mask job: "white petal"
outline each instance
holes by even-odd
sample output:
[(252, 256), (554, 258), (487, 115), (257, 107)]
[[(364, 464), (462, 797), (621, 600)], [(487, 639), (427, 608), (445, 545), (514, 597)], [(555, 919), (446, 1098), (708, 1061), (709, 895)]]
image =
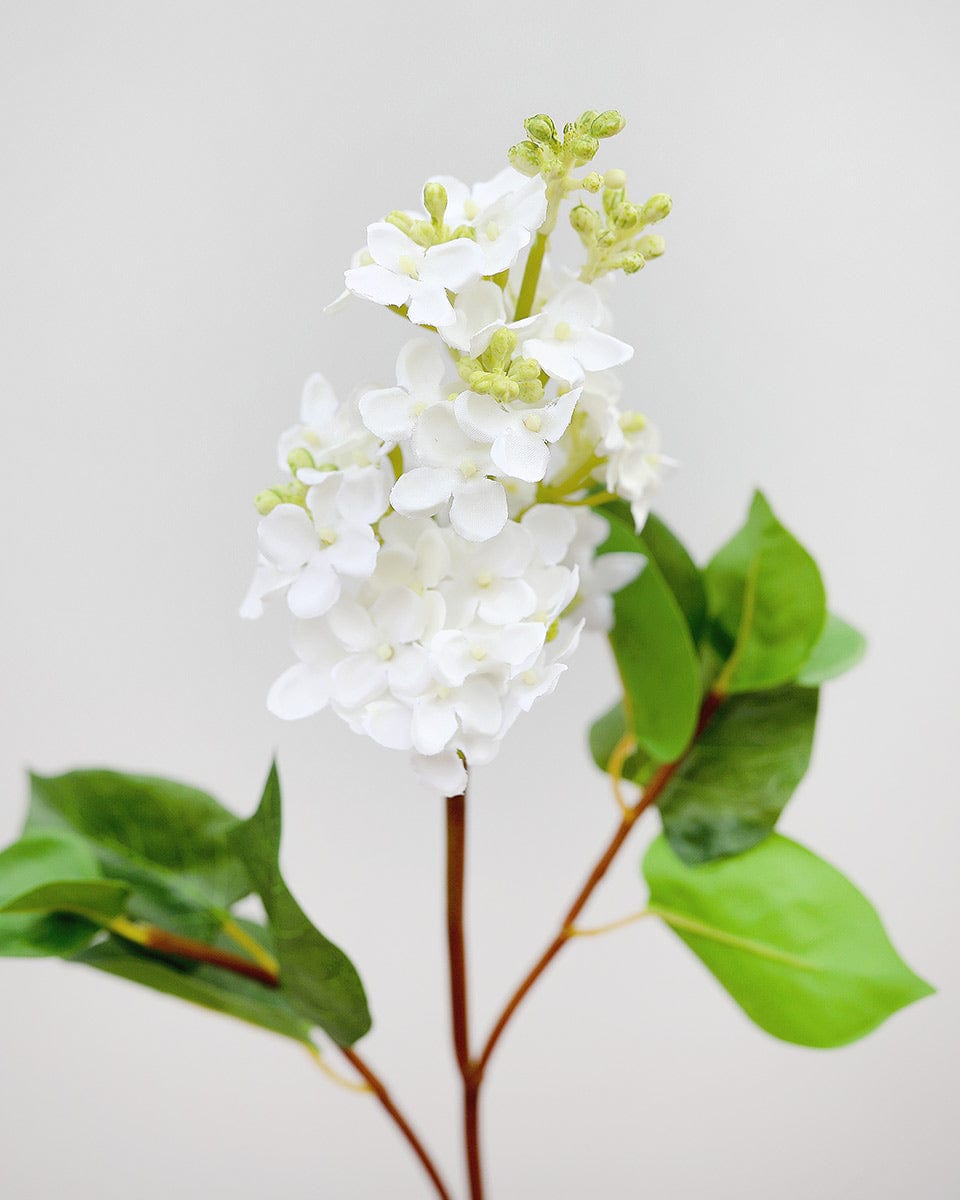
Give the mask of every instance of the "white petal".
[(529, 531), (514, 521), (508, 521), (501, 532), (494, 538), (484, 544), (477, 553), (477, 561), (498, 577), (515, 577), (523, 574), (531, 563), (535, 549), (535, 545)]
[(417, 776), (424, 785), (442, 796), (455, 796), (463, 793), (467, 783), (467, 774), (461, 758), (455, 751), (451, 750), (438, 755), (428, 756), (417, 754), (411, 755), (411, 764)]
[(516, 668), (522, 668), (539, 653), (545, 642), (546, 628), (540, 622), (524, 622), (504, 627), (497, 642), (498, 650), (504, 661)]
[(479, 606), (477, 612), (481, 620), (496, 625), (503, 625), (524, 620), (533, 613), (537, 602), (537, 595), (527, 582), (522, 579), (503, 579), (481, 592)]
[(415, 697), (423, 694), (433, 681), (434, 671), (433, 663), (427, 651), (422, 646), (414, 644), (399, 647), (387, 666), (389, 688), (398, 697)]
[(337, 502), (338, 495), (343, 481), (343, 475), (340, 471), (325, 472), (321, 479), (308, 490), (306, 503), (312, 517), (315, 528), (320, 529), (338, 526), (342, 518)]
[(451, 524), (454, 530), (469, 541), (483, 541), (497, 534), (507, 521), (508, 514), (506, 497), (503, 486), (500, 482), (478, 475), (459, 483), (454, 492), (450, 513)]
[(446, 361), (435, 344), (426, 337), (418, 337), (406, 343), (399, 352), (396, 368), (397, 380), (400, 386), (412, 395), (423, 395), (437, 390), (446, 372)]
[(413, 746), (420, 754), (433, 755), (440, 753), (457, 731), (458, 725), (456, 715), (451, 704), (436, 697), (424, 697), (414, 707), (412, 717), (412, 734)]
[(332, 421), (337, 411), (338, 405), (335, 394), (330, 384), (322, 374), (314, 373), (307, 380), (304, 386), (301, 399), (300, 414), (302, 422), (316, 430), (322, 430)]
[(563, 560), (576, 533), (577, 526), (574, 516), (565, 506), (542, 504), (529, 509), (521, 519), (521, 525), (533, 535), (541, 560), (549, 566)]
[(270, 688), (267, 699), (267, 706), (270, 712), (284, 720), (294, 720), (315, 714), (326, 706), (330, 697), (330, 674), (299, 662), (284, 672)]
[(426, 626), (427, 616), (422, 597), (406, 587), (394, 586), (385, 590), (374, 603), (371, 614), (385, 641), (391, 646), (414, 641), (421, 637)]
[(457, 292), (479, 279), (482, 268), (482, 255), (476, 243), (468, 238), (459, 238), (427, 249), (420, 267), (420, 280), (436, 282), (449, 291)]
[(401, 260), (408, 259), (419, 266), (424, 256), (424, 250), (397, 227), (388, 221), (371, 223), (367, 230), (367, 243), (369, 252), (375, 263), (394, 273), (399, 273)]
[(411, 745), (411, 714), (409, 709), (404, 705), (392, 700), (378, 700), (369, 704), (362, 717), (362, 725), (367, 734), (379, 744), (391, 749), (409, 749)]
[(542, 410), (542, 424), (539, 432), (544, 440), (548, 442), (555, 442), (562, 436), (569, 426), (581, 393), (581, 388), (575, 388), (561, 396), (555, 401)]
[(454, 322), (454, 311), (442, 284), (431, 280), (411, 280), (410, 285), (410, 299), (407, 315), (410, 321), (417, 324), (440, 328)]
[(341, 486), (337, 495), (337, 506), (342, 517), (352, 523), (372, 523), (381, 517), (388, 507), (388, 498), (393, 482), (392, 471), (388, 463), (381, 466), (350, 468), (343, 473)]
[(412, 414), (413, 403), (408, 393), (398, 386), (368, 392), (359, 399), (359, 409), (364, 425), (375, 435), (388, 442), (398, 441), (408, 436), (413, 429), (414, 421)]
[(493, 737), (498, 732), (502, 717), (502, 711), (499, 696), (496, 689), (490, 681), (485, 679), (476, 678), (467, 681), (455, 695), (456, 708), (465, 728), (470, 732)]
[(318, 548), (317, 534), (306, 512), (298, 505), (280, 504), (259, 522), (258, 537), (260, 551), (269, 562), (283, 572), (295, 571), (307, 563)]
[(490, 280), (481, 280), (459, 293), (454, 304), (455, 320), (441, 330), (441, 336), (446, 343), (475, 357), (485, 349), (494, 330), (505, 322), (506, 316), (502, 290)]
[(541, 437), (527, 429), (521, 421), (510, 424), (494, 443), (491, 449), (491, 457), (496, 465), (507, 475), (528, 482), (539, 482), (544, 478), (549, 462), (549, 450)]
[(360, 579), (368, 578), (375, 571), (379, 544), (371, 526), (357, 526), (342, 529), (336, 540), (329, 548), (324, 556), (338, 573)]
[(406, 303), (410, 295), (411, 280), (405, 276), (398, 275), (375, 263), (347, 270), (344, 276), (346, 288), (352, 293), (380, 304), (398, 306)]
[(336, 702), (348, 708), (357, 708), (373, 700), (385, 690), (387, 683), (387, 664), (372, 651), (352, 655), (340, 662), (331, 672), (332, 696)]
[(350, 598), (342, 598), (327, 614), (327, 622), (330, 630), (336, 639), (351, 651), (373, 650), (377, 643), (377, 631), (369, 612), (363, 605)]
[(442, 468), (428, 467), (418, 467), (405, 472), (396, 482), (392, 490), (390, 498), (394, 508), (400, 513), (408, 515), (429, 514), (436, 511), (450, 498), (453, 484), (453, 472)]
[(259, 618), (264, 612), (263, 598), (285, 586), (289, 581), (289, 575), (279, 571), (270, 563), (263, 561), (256, 566), (254, 575), (240, 608), (240, 618), (247, 620)]
[(597, 325), (602, 321), (604, 314), (603, 302), (597, 291), (590, 284), (579, 282), (572, 282), (567, 284), (552, 298), (547, 307), (550, 320), (555, 323), (563, 322), (569, 325), (572, 329), (580, 331)]
[(454, 403), (454, 412), (461, 429), (472, 439), (480, 443), (489, 443), (502, 434), (512, 423), (511, 416), (496, 399), (489, 395), (466, 391), (459, 394)]
[(314, 558), (303, 570), (291, 586), (287, 594), (288, 605), (294, 615), (304, 619), (320, 616), (327, 612), (339, 597), (341, 589), (339, 577), (324, 554), (317, 554)]
[(571, 340), (558, 341), (550, 339), (530, 338), (522, 343), (523, 356), (535, 358), (549, 375), (569, 384), (579, 383), (583, 376), (583, 369), (571, 350), (574, 344)]
[(587, 329), (573, 343), (573, 353), (586, 371), (600, 371), (620, 365), (628, 361), (633, 357), (634, 351), (630, 345), (596, 329)]
[(593, 565), (593, 573), (596, 586), (606, 592), (617, 592), (630, 583), (640, 575), (646, 563), (646, 559), (643, 555), (629, 552), (612, 552), (597, 557)]
[(452, 405), (438, 404), (428, 409), (417, 423), (412, 442), (414, 452), (419, 460), (427, 465), (440, 467), (459, 466), (464, 458), (476, 451), (476, 446), (459, 425)]

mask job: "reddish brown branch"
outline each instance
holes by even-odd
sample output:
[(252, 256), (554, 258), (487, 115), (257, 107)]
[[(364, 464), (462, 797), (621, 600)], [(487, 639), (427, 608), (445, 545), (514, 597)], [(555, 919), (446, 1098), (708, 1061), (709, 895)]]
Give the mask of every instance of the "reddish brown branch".
[(163, 954), (172, 955), (222, 968), (272, 988), (279, 987), (279, 979), (277, 974), (243, 957), (151, 925), (139, 927), (141, 934), (136, 940), (147, 948)]

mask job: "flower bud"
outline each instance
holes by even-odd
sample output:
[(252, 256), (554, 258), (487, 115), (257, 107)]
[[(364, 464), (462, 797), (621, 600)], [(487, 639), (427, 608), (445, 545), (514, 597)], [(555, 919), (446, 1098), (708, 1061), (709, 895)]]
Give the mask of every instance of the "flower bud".
[(509, 372), (510, 376), (520, 382), (539, 380), (541, 372), (541, 364), (534, 358), (518, 358), (511, 363)]
[(586, 110), (577, 120), (576, 125), (580, 130), (587, 133), (591, 132), (591, 127), (599, 115), (596, 110)]
[(426, 184), (423, 190), (423, 205), (435, 225), (440, 226), (447, 208), (448, 199), (446, 190), (442, 184), (434, 181)]
[(599, 143), (596, 137), (578, 132), (576, 132), (566, 139), (565, 146), (571, 152), (578, 163), (584, 163), (590, 161), (595, 155), (599, 148)]
[(641, 219), (641, 211), (633, 204), (629, 202), (625, 202), (616, 208), (612, 216), (613, 222), (617, 228), (626, 230), (634, 227), (640, 223)]
[(618, 110), (607, 110), (594, 119), (589, 130), (593, 137), (600, 138), (607, 138), (615, 135), (622, 131), (626, 123), (623, 115)]
[(259, 493), (254, 500), (254, 504), (257, 510), (261, 515), (266, 516), (281, 503), (281, 497), (274, 491), (269, 489)]
[(623, 189), (626, 187), (627, 179), (626, 172), (620, 169), (609, 169), (603, 177), (604, 186), (608, 188)]
[(395, 226), (403, 232), (408, 234), (412, 226), (414, 219), (407, 213), (399, 210), (395, 210), (387, 214), (385, 221)]
[(543, 385), (539, 378), (519, 381), (517, 399), (523, 403), (532, 404), (538, 403), (543, 399), (544, 393)]
[(505, 368), (513, 352), (516, 348), (518, 339), (516, 334), (513, 330), (504, 327), (497, 330), (493, 335), (489, 345), (483, 354), (482, 361), (490, 370), (501, 371)]
[(454, 230), (452, 236), (454, 239), (465, 238), (476, 241), (476, 229), (470, 225), (461, 225)]
[(625, 189), (621, 187), (616, 188), (608, 187), (604, 191), (602, 197), (602, 201), (604, 209), (608, 214), (614, 213), (626, 200), (626, 194)]
[(547, 145), (552, 145), (556, 143), (556, 126), (550, 117), (544, 114), (539, 114), (528, 118), (524, 122), (524, 128), (531, 139), (535, 142)]
[(315, 468), (315, 461), (310, 451), (303, 447), (295, 447), (290, 453), (287, 458), (287, 463), (290, 470), (295, 474), (300, 468)]
[(624, 255), (617, 265), (627, 274), (635, 274), (645, 266), (645, 257), (638, 251), (633, 251)]
[(645, 259), (657, 258), (664, 253), (666, 247), (664, 238), (659, 235), (652, 235), (648, 234), (638, 239), (636, 246), (636, 250), (643, 255)]
[(665, 194), (656, 194), (647, 201), (642, 210), (643, 221), (648, 224), (657, 222), (665, 218), (671, 212), (672, 202), (669, 196)]
[(603, 184), (603, 178), (598, 172), (592, 172), (585, 176), (581, 182), (582, 187), (589, 193), (595, 194), (599, 191)]
[(540, 149), (534, 141), (523, 141), (512, 146), (508, 152), (508, 158), (511, 165), (522, 174), (532, 177), (540, 174), (543, 166), (543, 161)]
[(578, 204), (572, 208), (569, 215), (572, 227), (579, 235), (595, 236), (600, 229), (600, 218), (598, 213), (588, 205)]

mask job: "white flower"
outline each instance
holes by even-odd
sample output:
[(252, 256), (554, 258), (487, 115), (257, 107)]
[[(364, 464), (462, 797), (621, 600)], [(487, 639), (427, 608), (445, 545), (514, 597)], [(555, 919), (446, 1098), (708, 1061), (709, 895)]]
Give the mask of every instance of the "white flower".
[(651, 498), (660, 488), (665, 470), (676, 466), (674, 460), (661, 454), (659, 433), (657, 429), (636, 414), (623, 414), (620, 425), (625, 428), (624, 442), (621, 448), (610, 455), (606, 467), (606, 485), (608, 490), (620, 495), (629, 502), (637, 531), (641, 530), (649, 514)]
[(468, 392), (458, 395), (454, 408), (459, 425), (471, 438), (491, 444), (490, 456), (493, 462), (505, 475), (528, 482), (538, 482), (544, 479), (550, 460), (550, 445), (561, 437), (569, 425), (580, 394), (577, 388), (538, 408), (527, 404), (503, 405), (491, 396)]
[(457, 292), (480, 277), (483, 266), (483, 257), (477, 244), (468, 238), (459, 238), (424, 249), (398, 228), (388, 222), (375, 222), (368, 227), (368, 250), (372, 260), (371, 264), (350, 268), (345, 273), (345, 283), (349, 291), (383, 305), (408, 305), (408, 317), (413, 323), (441, 327), (454, 321), (454, 313), (446, 291)]
[(531, 242), (534, 232), (543, 224), (547, 206), (545, 184), (541, 177), (528, 178), (509, 166), (491, 180), (469, 187), (452, 176), (436, 176), (433, 181), (442, 184), (447, 194), (447, 206), (444, 219), (449, 228), (454, 229), (462, 225), (469, 225), (476, 231), (476, 243), (481, 253), (483, 262), (482, 275), (491, 276), (513, 267), (522, 250)]
[(295, 504), (282, 503), (259, 522), (259, 547), (264, 561), (275, 570), (274, 584), (288, 585), (287, 602), (294, 615), (305, 618), (318, 616), (328, 611), (340, 596), (342, 575), (360, 580), (371, 576), (376, 566), (378, 543), (371, 525), (386, 508), (386, 493), (390, 477), (385, 470), (376, 468), (354, 468), (347, 472), (330, 472), (306, 493), (307, 511)]
[(500, 532), (507, 519), (507, 503), (503, 485), (498, 481), (487, 477), (495, 471), (487, 448), (468, 437), (460, 427), (451, 407), (436, 405), (424, 413), (417, 425), (413, 440), (413, 450), (421, 465), (406, 471), (395, 483), (391, 496), (393, 507), (404, 515), (430, 515), (439, 512), (450, 500), (450, 521), (456, 532), (469, 541), (483, 541)]
[(564, 633), (545, 645), (541, 654), (533, 664), (512, 680), (503, 702), (505, 722), (501, 735), (509, 729), (521, 712), (529, 712), (535, 701), (553, 693), (562, 675), (567, 669), (566, 661), (576, 649), (584, 624), (583, 619), (575, 624), (569, 624)]
[(537, 359), (548, 374), (571, 384), (581, 382), (586, 371), (601, 371), (625, 363), (633, 356), (633, 348), (599, 329), (605, 315), (602, 301), (596, 290), (588, 283), (574, 282), (566, 285), (546, 304), (540, 313), (515, 323), (511, 327), (522, 332), (521, 352), (525, 356)]
[(524, 620), (532, 614), (537, 604), (537, 594), (524, 577), (534, 559), (535, 545), (530, 533), (515, 522), (508, 521), (498, 535), (482, 543), (465, 543), (455, 535), (451, 536), (451, 563), (450, 578), (442, 587), (447, 606), (448, 624), (459, 629), (477, 619), (492, 625), (502, 625)]
[(421, 755), (439, 755), (457, 735), (493, 737), (498, 733), (502, 722), (502, 707), (497, 687), (487, 678), (473, 677), (465, 680), (460, 686), (454, 687), (435, 679), (413, 700), (411, 708), (411, 739), (413, 748)]
[(454, 320), (438, 330), (445, 343), (475, 358), (486, 349), (494, 333), (506, 324), (506, 312), (502, 290), (490, 280), (479, 280), (458, 294), (454, 302)]
[(612, 594), (626, 586), (640, 574), (647, 560), (641, 555), (627, 552), (613, 552), (597, 556), (596, 550), (609, 537), (609, 526), (602, 516), (585, 508), (573, 509), (578, 530), (568, 550), (567, 562), (577, 567), (579, 575), (577, 615), (583, 618), (588, 629), (605, 633), (613, 626), (613, 609)]
[(308, 484), (317, 483), (330, 468), (342, 469), (352, 466), (366, 466), (372, 463), (379, 450), (378, 442), (361, 423), (355, 401), (339, 402), (330, 384), (323, 375), (316, 373), (308, 378), (303, 390), (300, 408), (300, 423), (281, 434), (278, 446), (278, 459), (281, 470), (288, 472), (291, 453), (302, 448), (308, 452), (315, 466), (300, 466), (294, 473), (301, 482)]
[(494, 628), (478, 621), (463, 629), (442, 630), (433, 637), (429, 647), (442, 677), (449, 686), (460, 686), (468, 678), (477, 674), (489, 675), (501, 683), (532, 664), (544, 643), (547, 632), (546, 626), (538, 621), (515, 622)]
[(359, 410), (365, 427), (389, 446), (410, 437), (421, 414), (433, 405), (445, 400), (447, 394), (441, 386), (447, 371), (447, 361), (435, 344), (426, 338), (416, 338), (401, 347), (396, 366), (397, 387), (366, 391), (359, 399)]

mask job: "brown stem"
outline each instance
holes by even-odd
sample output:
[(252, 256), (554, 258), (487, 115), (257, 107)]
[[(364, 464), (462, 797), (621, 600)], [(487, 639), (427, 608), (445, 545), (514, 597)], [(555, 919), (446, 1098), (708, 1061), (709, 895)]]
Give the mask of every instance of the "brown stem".
[(393, 1121), (417, 1157), (434, 1186), (437, 1194), (443, 1200), (452, 1200), (451, 1194), (421, 1141), (405, 1117), (397, 1107), (386, 1087), (373, 1070), (356, 1051), (349, 1047), (339, 1047), (339, 1049), (367, 1083), (384, 1109)]
[(171, 955), (222, 968), (272, 988), (280, 986), (277, 973), (246, 958), (193, 939), (150, 925), (141, 925), (118, 917), (108, 927), (119, 936), (162, 954)]
[[(511, 1019), (533, 986), (572, 936), (572, 927), (623, 845), (637, 820), (658, 798), (685, 757), (687, 752), (678, 759), (659, 768), (645, 788), (639, 800), (624, 811), (621, 821), (607, 846), (561, 921), (559, 930), (513, 994), (493, 1028), (476, 1064), (478, 1087), (495, 1048)], [(723, 696), (710, 692), (703, 703), (691, 744), (697, 739), (711, 719), (722, 701)]]
[(455, 1056), (463, 1083), (463, 1109), (465, 1149), (471, 1200), (483, 1200), (483, 1185), (479, 1138), (479, 1094), (480, 1076), (470, 1058), (466, 956), (464, 932), (464, 887), (466, 831), (466, 797), (462, 794), (446, 799), (446, 842), (447, 854), (446, 887), (447, 929), (452, 1027)]

